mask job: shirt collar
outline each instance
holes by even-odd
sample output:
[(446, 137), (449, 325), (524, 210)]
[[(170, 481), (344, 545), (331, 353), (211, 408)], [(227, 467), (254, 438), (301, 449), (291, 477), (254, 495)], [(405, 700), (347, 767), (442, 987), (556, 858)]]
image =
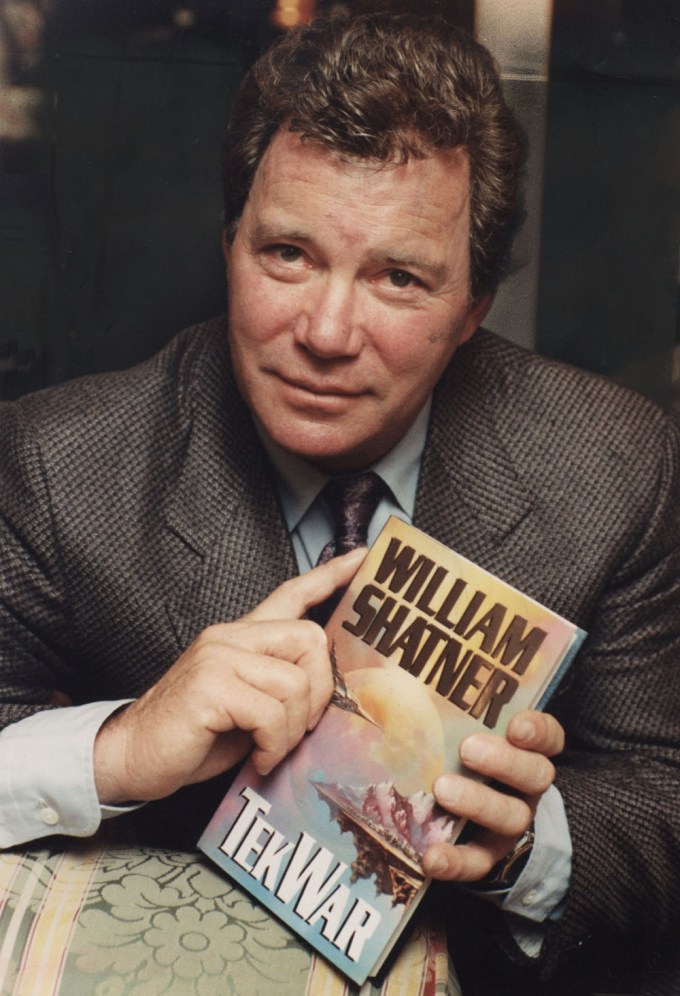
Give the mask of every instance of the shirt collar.
[[(283, 449), (270, 438), (259, 421), (255, 419), (256, 428), (266, 452), (275, 470), (280, 498), (288, 530), (292, 532), (296, 528), (331, 476), (307, 461)], [(428, 398), (409, 430), (389, 452), (368, 469), (375, 471), (389, 487), (398, 505), (411, 519), (414, 511), (419, 468), (426, 438), (432, 399)]]

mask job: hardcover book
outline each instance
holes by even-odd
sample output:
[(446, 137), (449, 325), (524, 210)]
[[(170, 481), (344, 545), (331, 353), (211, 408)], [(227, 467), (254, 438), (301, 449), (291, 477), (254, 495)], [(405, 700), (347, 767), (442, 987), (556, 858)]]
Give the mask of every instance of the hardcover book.
[(466, 772), (457, 755), (462, 739), (478, 729), (504, 734), (511, 716), (526, 708), (542, 708), (585, 636), (581, 629), (403, 521), (392, 516), (374, 544), (326, 627), (336, 687), (332, 700), (317, 728), (271, 773), (263, 778), (246, 762), (198, 843), (201, 849), (243, 887), (357, 984), (376, 974), (425, 893), (427, 882), (421, 866), (423, 852), (433, 842), (455, 841), (464, 823), (436, 805), (432, 792), (434, 780), (444, 771)]

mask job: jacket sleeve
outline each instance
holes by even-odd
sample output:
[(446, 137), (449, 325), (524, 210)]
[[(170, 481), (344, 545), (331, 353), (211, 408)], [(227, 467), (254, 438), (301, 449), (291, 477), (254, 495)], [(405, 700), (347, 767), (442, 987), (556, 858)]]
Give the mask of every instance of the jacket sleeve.
[(550, 971), (566, 952), (592, 944), (623, 943), (649, 945), (673, 936), (680, 920), (680, 433), (668, 422), (656, 479), (650, 479), (641, 522), (594, 609), (588, 638), (571, 679), (552, 709), (567, 728), (567, 750), (559, 762), (557, 784), (564, 800), (573, 844), (572, 874), (566, 910), (557, 928), (548, 933), (544, 950), (545, 967)]
[(68, 615), (65, 585), (60, 566), (59, 549), (54, 530), (51, 502), (37, 442), (25, 417), (20, 403), (0, 405), (0, 728), (52, 705), (56, 692), (68, 693), (72, 673), (68, 661)]

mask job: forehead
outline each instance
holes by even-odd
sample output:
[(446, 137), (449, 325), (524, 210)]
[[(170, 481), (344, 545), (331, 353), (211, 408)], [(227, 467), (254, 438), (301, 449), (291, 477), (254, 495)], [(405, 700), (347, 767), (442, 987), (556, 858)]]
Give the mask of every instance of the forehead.
[(376, 236), (389, 231), (414, 237), (450, 239), (455, 231), (468, 231), (470, 191), (468, 156), (463, 148), (439, 151), (420, 159), (412, 158), (402, 164), (349, 159), (315, 142), (302, 140), (298, 134), (280, 129), (273, 138), (258, 167), (244, 213), (264, 224), (300, 218), (326, 226), (338, 233), (356, 226), (357, 217), (362, 217), (365, 229), (376, 225)]

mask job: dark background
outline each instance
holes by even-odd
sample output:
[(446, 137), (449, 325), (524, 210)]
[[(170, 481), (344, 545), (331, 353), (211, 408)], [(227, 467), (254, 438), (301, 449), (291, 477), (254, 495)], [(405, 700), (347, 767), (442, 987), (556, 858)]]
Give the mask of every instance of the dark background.
[[(244, 70), (283, 28), (275, 24), (277, 0), (0, 0), (0, 396), (10, 397), (84, 373), (128, 366), (152, 354), (183, 326), (224, 310), (225, 294), (220, 239), (219, 147), (234, 89)], [(678, 229), (680, 10), (675, 0), (555, 0), (550, 53), (550, 82), (535, 80), (529, 87), (548, 89), (540, 224), (540, 267), (534, 305), (537, 320), (529, 335), (537, 349), (635, 387), (668, 406), (672, 398), (673, 357), (678, 351)], [(351, 13), (382, 7), (440, 13), (473, 28), (474, 0), (422, 0), (398, 3), (349, 0), (341, 5)], [(499, 332), (524, 343), (529, 333), (505, 314)], [(297, 0), (302, 16), (339, 6), (326, 0)]]

